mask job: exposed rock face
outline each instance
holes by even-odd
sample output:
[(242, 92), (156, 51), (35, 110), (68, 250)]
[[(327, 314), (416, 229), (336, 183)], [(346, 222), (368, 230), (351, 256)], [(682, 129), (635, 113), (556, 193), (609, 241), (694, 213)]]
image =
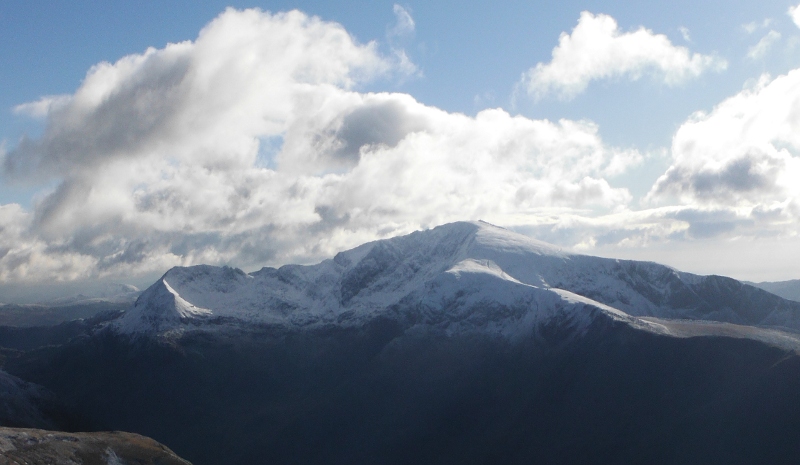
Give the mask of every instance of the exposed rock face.
[(30, 465), (59, 464), (82, 465), (120, 465), (124, 464), (159, 465), (191, 465), (189, 462), (179, 457), (165, 446), (149, 438), (135, 434), (119, 432), (69, 433), (32, 429), (20, 429), (0, 427), (0, 465)]

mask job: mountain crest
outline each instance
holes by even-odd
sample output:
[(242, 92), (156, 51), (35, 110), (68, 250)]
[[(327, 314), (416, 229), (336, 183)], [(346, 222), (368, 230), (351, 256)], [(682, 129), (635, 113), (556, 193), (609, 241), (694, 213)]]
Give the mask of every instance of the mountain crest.
[(206, 318), (212, 315), (211, 310), (196, 306), (181, 297), (168, 283), (167, 276), (174, 270), (170, 270), (167, 274), (142, 293), (133, 306), (124, 316), (120, 324), (120, 329), (124, 332), (150, 331), (157, 332), (173, 328), (183, 322), (191, 320)]
[(322, 325), (361, 324), (379, 316), (480, 332), (490, 327), (512, 333), (516, 325), (530, 325), (559, 313), (587, 323), (585, 308), (595, 309), (588, 313), (633, 321), (642, 317), (720, 321), (739, 324), (781, 326), (800, 330), (800, 303), (791, 302), (730, 278), (696, 276), (654, 263), (609, 259), (569, 253), (555, 246), (482, 222), (458, 222), (398, 237), (367, 243), (313, 266), (287, 265), (278, 269), (266, 268), (250, 274), (231, 267), (198, 266), (173, 268), (144, 293), (116, 327), (123, 332), (159, 332), (195, 323), (201, 326), (212, 316), (224, 321), (301, 328)]

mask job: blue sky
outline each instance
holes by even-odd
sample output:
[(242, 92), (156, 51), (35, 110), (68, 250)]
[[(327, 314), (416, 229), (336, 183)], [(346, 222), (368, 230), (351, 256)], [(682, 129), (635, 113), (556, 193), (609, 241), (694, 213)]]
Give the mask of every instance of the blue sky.
[[(18, 296), (54, 281), (72, 285), (105, 280), (143, 283), (172, 266), (199, 263), (229, 264), (248, 269), (291, 262), (313, 262), (361, 242), (459, 219), (483, 219), (586, 253), (660, 261), (684, 270), (755, 280), (793, 279), (800, 254), (797, 232), (800, 196), (793, 184), (800, 145), (794, 136), (795, 69), (800, 68), (800, 30), (790, 14), (791, 2), (515, 2), (468, 4), (461, 2), (115, 2), (7, 0), (0, 7), (0, 134), (4, 155), (0, 197), (0, 290)], [(281, 14), (297, 8), (301, 17)]]
[[(787, 14), (788, 2), (629, 2), (509, 2), (464, 6), (463, 2), (423, 2), (419, 4), (403, 4), (413, 15), (416, 27), (414, 37), (407, 45), (408, 51), (425, 75), (402, 83), (376, 83), (374, 89), (404, 91), (424, 103), (450, 111), (473, 113), (487, 106), (501, 106), (532, 117), (562, 118), (589, 118), (607, 126), (625, 126), (643, 118), (617, 118), (627, 122), (616, 122), (605, 104), (611, 101), (629, 111), (650, 115), (666, 111), (670, 117), (651, 118), (634, 130), (604, 129), (605, 137), (619, 138), (620, 143), (667, 145), (675, 128), (690, 112), (709, 108), (764, 71), (779, 74), (795, 67), (800, 52), (777, 52), (757, 61), (745, 59), (747, 48), (755, 44), (767, 30), (747, 34), (742, 25), (773, 19), (770, 29), (782, 30), (785, 37), (797, 35)], [(385, 47), (387, 30), (394, 21), (393, 2), (201, 2), (86, 2), (76, 1), (28, 2), (9, 0), (0, 7), (0, 54), (5, 64), (0, 72), (3, 137), (12, 142), (22, 134), (36, 131), (35, 125), (11, 114), (13, 106), (47, 95), (73, 92), (92, 65), (174, 42), (194, 39), (199, 30), (229, 5), (239, 8), (257, 7), (272, 11), (300, 10), (341, 24), (361, 42), (377, 40)], [(692, 50), (719, 53), (730, 61), (730, 70), (675, 89), (665, 89), (644, 80), (632, 88), (627, 82), (596, 83), (594, 90), (567, 104), (550, 100), (536, 104), (521, 100), (515, 109), (510, 104), (512, 89), (522, 72), (537, 62), (547, 60), (561, 32), (568, 32), (575, 26), (581, 10), (608, 14), (616, 19), (624, 31), (644, 26), (670, 38), (677, 45), (690, 46)], [(692, 43), (685, 42), (679, 28), (688, 29)]]

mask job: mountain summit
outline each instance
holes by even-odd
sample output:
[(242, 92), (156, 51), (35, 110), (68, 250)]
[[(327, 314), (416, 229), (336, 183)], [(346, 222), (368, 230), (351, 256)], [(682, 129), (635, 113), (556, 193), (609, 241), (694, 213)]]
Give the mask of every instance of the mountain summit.
[(800, 305), (730, 278), (683, 273), (656, 263), (602, 258), (565, 252), (561, 248), (482, 222), (457, 222), (399, 237), (367, 243), (313, 266), (287, 265), (280, 268), (265, 268), (249, 274), (231, 267), (198, 266), (173, 268), (145, 291), (115, 327), (121, 333), (160, 333), (190, 329), (213, 330), (240, 324), (273, 325), (290, 328), (317, 327), (328, 325), (359, 325), (380, 316), (413, 324), (433, 325), (449, 331), (487, 331), (510, 336), (554, 319), (579, 330), (601, 315), (653, 331), (670, 333), (680, 330), (653, 319), (705, 320), (752, 326), (769, 326), (800, 330)]

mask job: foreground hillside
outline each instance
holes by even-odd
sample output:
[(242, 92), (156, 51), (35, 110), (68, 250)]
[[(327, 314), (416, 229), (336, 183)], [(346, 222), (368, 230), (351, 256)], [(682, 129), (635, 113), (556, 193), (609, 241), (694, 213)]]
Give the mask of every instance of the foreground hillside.
[(570, 328), (554, 323), (513, 342), (482, 334), (448, 334), (434, 329), (406, 328), (388, 320), (357, 328), (332, 328), (301, 332), (261, 330), (226, 334), (191, 333), (169, 341), (132, 341), (109, 335), (78, 341), (65, 347), (36, 351), (11, 362), (9, 367), (15, 374), (48, 387), (83, 413), (94, 429), (131, 431), (153, 437), (196, 464), (305, 463), (681, 463), (783, 463), (800, 453), (800, 402), (800, 358), (791, 350), (747, 338), (704, 335), (684, 338), (646, 332), (611, 319), (598, 320), (577, 339)]
[(91, 429), (130, 431), (155, 438), (195, 464), (482, 463), (728, 463), (792, 463), (800, 454), (800, 339), (797, 335), (800, 305), (726, 277), (688, 275), (657, 264), (575, 255), (483, 223), (456, 223), (398, 238), (366, 244), (315, 266), (288, 266), (247, 274), (236, 269), (204, 266), (172, 269), (141, 295), (134, 306), (117, 319), (100, 319), (56, 344), (15, 348), (3, 366), (12, 375), (41, 387), (77, 413)]
[(148, 438), (134, 434), (118, 432), (90, 433), (68, 433), (29, 429), (19, 429), (0, 427), (0, 463), (12, 465), (37, 465), (54, 464), (99, 465), (135, 464), (140, 465), (192, 465), (176, 455), (166, 447)]

